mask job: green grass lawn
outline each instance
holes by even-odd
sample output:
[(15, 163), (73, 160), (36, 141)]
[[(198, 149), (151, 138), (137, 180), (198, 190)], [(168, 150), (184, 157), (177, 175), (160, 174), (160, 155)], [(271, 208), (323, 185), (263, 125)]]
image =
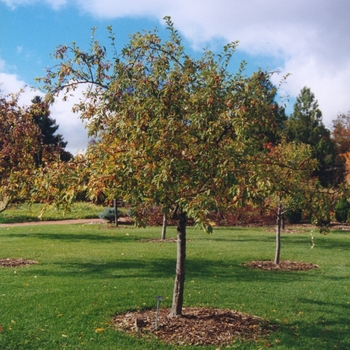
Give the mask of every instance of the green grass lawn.
[[(39, 264), (15, 269), (11, 268), (0, 269), (0, 322), (4, 330), (0, 334), (0, 349), (45, 349), (198, 349), (198, 347), (185, 347), (164, 345), (154, 340), (136, 339), (114, 330), (110, 320), (114, 314), (142, 308), (156, 308), (155, 295), (165, 296), (161, 307), (170, 307), (175, 273), (176, 243), (141, 242), (141, 239), (160, 237), (160, 228), (137, 229), (132, 227), (108, 228), (103, 225), (51, 225), (0, 228), (0, 258), (19, 257), (36, 260)], [(268, 347), (282, 349), (350, 349), (350, 271), (349, 252), (350, 234), (344, 231), (332, 232), (326, 236), (316, 235), (315, 248), (311, 249), (309, 232), (298, 234), (286, 234), (282, 236), (282, 259), (316, 263), (321, 268), (302, 272), (285, 272), (250, 270), (241, 264), (249, 261), (274, 259), (274, 231), (261, 228), (218, 228), (210, 235), (189, 227), (188, 232), (186, 285), (185, 290), (185, 306), (200, 306), (232, 309), (256, 315), (279, 324), (281, 329), (269, 339), (259, 343), (234, 343), (230, 349), (264, 349)], [(168, 237), (176, 237), (175, 229), (168, 228)], [(217, 346), (203, 348), (215, 350)]]
[[(98, 218), (98, 216), (104, 209), (104, 207), (84, 202), (78, 202), (73, 205), (70, 211), (65, 212), (51, 206), (47, 208), (43, 216), (42, 220), (56, 220), (71, 219)], [(43, 207), (43, 204), (34, 204), (31, 206), (25, 203), (21, 204), (14, 204), (4, 211), (0, 213), (0, 223), (28, 222), (29, 221), (40, 221), (38, 217)]]

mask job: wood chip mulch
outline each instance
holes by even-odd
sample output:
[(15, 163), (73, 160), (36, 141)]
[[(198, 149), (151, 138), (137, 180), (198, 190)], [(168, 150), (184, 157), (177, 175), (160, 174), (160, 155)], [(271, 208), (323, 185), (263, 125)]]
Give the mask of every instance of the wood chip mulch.
[(287, 260), (283, 260), (278, 264), (276, 264), (272, 261), (253, 261), (245, 264), (243, 265), (252, 268), (266, 270), (292, 271), (305, 271), (307, 270), (319, 268), (319, 266), (315, 264), (299, 262)]
[(150, 337), (154, 336), (163, 342), (178, 345), (228, 345), (238, 341), (253, 341), (257, 342), (267, 337), (279, 328), (275, 325), (269, 324), (259, 317), (229, 310), (204, 308), (184, 308), (182, 317), (178, 317), (168, 318), (169, 309), (160, 309), (158, 316), (158, 329), (155, 331), (155, 324), (156, 310), (147, 310), (117, 315), (112, 318), (113, 323), (116, 329), (138, 337)]
[(2, 258), (4, 259), (0, 259), (0, 268), (21, 267), (39, 263), (37, 261), (20, 258)]

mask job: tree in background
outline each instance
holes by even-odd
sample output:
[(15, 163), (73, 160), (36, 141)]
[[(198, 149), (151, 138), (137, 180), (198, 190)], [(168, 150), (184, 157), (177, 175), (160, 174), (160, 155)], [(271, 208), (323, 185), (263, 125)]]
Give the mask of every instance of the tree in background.
[(332, 121), (333, 126), (332, 127), (332, 132), (331, 134), (338, 154), (344, 154), (350, 151), (350, 113), (349, 111), (346, 115), (345, 113), (338, 114), (337, 118)]
[(67, 142), (64, 142), (64, 137), (60, 134), (55, 134), (59, 127), (54, 119), (52, 119), (50, 115), (49, 104), (43, 100), (40, 96), (36, 96), (31, 102), (30, 112), (35, 122), (39, 126), (41, 133), (40, 139), (42, 148), (35, 156), (35, 161), (38, 167), (43, 164), (42, 158), (43, 148), (50, 152), (54, 153), (63, 161), (68, 161), (73, 157), (71, 153), (67, 152), (65, 149)]
[[(80, 84), (87, 86), (84, 101), (74, 107), (88, 125), (89, 135), (95, 137), (98, 141), (90, 145), (82, 169), (88, 181), (87, 187), (91, 196), (97, 198), (103, 194), (110, 200), (119, 196), (136, 207), (151, 204), (171, 209), (172, 217), (177, 219), (177, 262), (171, 316), (181, 315), (182, 310), (185, 274), (186, 240), (186, 226), (189, 217), (210, 231), (206, 216), (212, 208), (230, 207), (249, 200), (259, 178), (254, 172), (254, 162), (264, 150), (263, 146), (268, 131), (275, 127), (274, 107), (265, 94), (266, 74), (258, 72), (249, 77), (243, 74), (244, 64), (236, 74), (228, 72), (228, 65), (236, 47), (236, 43), (226, 45), (220, 56), (206, 50), (200, 59), (195, 59), (184, 52), (181, 40), (170, 19), (166, 18), (171, 40), (163, 42), (156, 32), (135, 33), (120, 54), (114, 52), (113, 61), (106, 60), (106, 49), (93, 39), (89, 52), (83, 52), (74, 43), (71, 48), (64, 45), (56, 49), (56, 57), (62, 61), (42, 79), (48, 92), (47, 98), (50, 102), (62, 91), (65, 97)], [(113, 33), (110, 28), (110, 36), (114, 47)], [(73, 180), (67, 180), (67, 185), (72, 186)]]
[(288, 141), (294, 141), (304, 143), (311, 146), (312, 156), (317, 159), (319, 166), (314, 175), (318, 177), (323, 186), (335, 185), (340, 182), (337, 178), (336, 157), (335, 145), (330, 136), (330, 132), (324, 125), (322, 121), (322, 113), (318, 106), (318, 102), (309, 88), (304, 87), (301, 91), (294, 106), (294, 110), (286, 124), (286, 134)]
[(339, 172), (342, 176), (342, 178), (339, 174), (339, 178), (348, 180), (349, 182), (350, 174), (350, 117), (350, 112), (346, 113), (338, 114), (337, 118), (333, 120), (333, 125), (332, 129), (331, 136), (336, 148), (337, 156), (337, 161)]
[(30, 185), (35, 167), (34, 157), (38, 152), (40, 148), (41, 133), (38, 127), (34, 122), (28, 109), (18, 106), (18, 95), (0, 96), (0, 212), (6, 209), (9, 203), (14, 200), (22, 200), (30, 197)]
[(266, 132), (266, 142), (271, 142), (275, 144), (280, 141), (285, 129), (285, 124), (288, 118), (286, 116), (284, 107), (280, 105), (276, 102), (277, 92), (277, 88), (272, 83), (269, 75), (262, 72), (260, 72), (261, 76), (261, 86), (264, 91), (266, 101), (271, 107), (274, 117), (274, 122), (271, 126), (270, 130)]
[(255, 174), (261, 173), (259, 177), (258, 187), (251, 197), (253, 204), (258, 205), (266, 210), (272, 211), (276, 216), (276, 246), (274, 264), (280, 264), (281, 240), (281, 231), (283, 224), (284, 215), (289, 211), (296, 211), (310, 205), (308, 195), (313, 186), (313, 181), (311, 176), (317, 164), (316, 160), (311, 158), (311, 146), (300, 143), (288, 143), (283, 140), (279, 144), (275, 145), (269, 143), (265, 145), (267, 152), (262, 153), (255, 163)]

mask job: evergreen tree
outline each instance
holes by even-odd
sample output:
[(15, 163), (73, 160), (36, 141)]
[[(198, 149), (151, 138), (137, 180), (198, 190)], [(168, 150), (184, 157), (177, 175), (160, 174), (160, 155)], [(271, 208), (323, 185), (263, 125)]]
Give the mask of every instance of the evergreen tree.
[(274, 118), (274, 123), (269, 131), (265, 133), (266, 141), (274, 143), (274, 144), (280, 140), (285, 128), (285, 124), (287, 120), (287, 116), (286, 116), (284, 107), (279, 105), (276, 101), (277, 92), (277, 88), (273, 85), (268, 75), (261, 72), (260, 74), (261, 80), (261, 85), (264, 91), (266, 101), (270, 104), (270, 107), (273, 112)]
[(338, 178), (336, 162), (336, 154), (335, 145), (330, 136), (330, 132), (325, 126), (322, 121), (322, 114), (314, 95), (308, 87), (304, 87), (297, 98), (297, 101), (294, 105), (294, 112), (290, 117), (286, 124), (286, 133), (288, 141), (295, 141), (310, 145), (312, 150), (312, 157), (317, 159), (319, 164), (318, 170), (314, 171), (314, 176), (317, 176), (323, 186), (336, 185), (342, 180)]
[[(52, 152), (56, 152), (59, 156), (60, 160), (65, 161), (72, 159), (72, 154), (64, 150), (67, 144), (61, 134), (55, 134), (59, 127), (56, 123), (55, 119), (50, 117), (50, 112), (48, 104), (42, 100), (41, 96), (37, 96), (31, 101), (32, 103), (30, 110), (34, 121), (39, 127), (41, 132), (41, 141), (42, 147), (44, 147)], [(35, 159), (37, 166), (41, 165), (43, 161), (42, 156), (42, 150), (35, 155)]]

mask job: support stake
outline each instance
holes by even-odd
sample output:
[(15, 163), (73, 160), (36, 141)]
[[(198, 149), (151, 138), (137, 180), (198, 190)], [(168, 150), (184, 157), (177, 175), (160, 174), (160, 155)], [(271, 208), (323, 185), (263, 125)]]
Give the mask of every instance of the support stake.
[(155, 324), (155, 330), (159, 329), (158, 328), (158, 317), (160, 302), (164, 299), (163, 296), (155, 296), (155, 298), (157, 301), (156, 317)]

